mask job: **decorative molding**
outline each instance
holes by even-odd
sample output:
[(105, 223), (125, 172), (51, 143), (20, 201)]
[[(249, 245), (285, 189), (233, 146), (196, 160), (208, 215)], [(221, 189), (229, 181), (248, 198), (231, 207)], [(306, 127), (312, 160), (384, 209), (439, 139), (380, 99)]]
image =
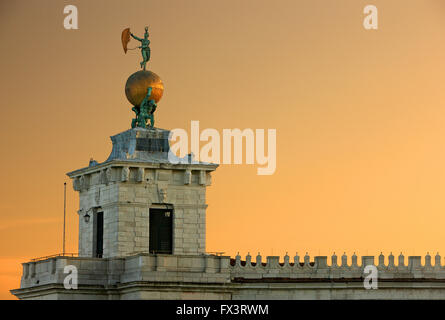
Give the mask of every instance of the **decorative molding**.
[(99, 184), (107, 184), (107, 180), (105, 172), (105, 170), (101, 170), (99, 174)]
[(184, 185), (190, 185), (192, 181), (192, 173), (190, 169), (186, 169), (188, 170), (185, 170), (184, 175)]
[(374, 256), (362, 256), (360, 265), (357, 262), (357, 256), (354, 254), (351, 258), (351, 264), (347, 264), (347, 257), (344, 253), (341, 258), (342, 262), (340, 266), (337, 263), (337, 255), (334, 253), (331, 257), (331, 264), (328, 266), (328, 256), (316, 256), (312, 263), (308, 254), (305, 255), (304, 262), (300, 262), (298, 254), (295, 255), (293, 262), (289, 262), (289, 255), (284, 256), (284, 263), (279, 263), (279, 256), (270, 256), (266, 257), (266, 264), (259, 253), (254, 264), (251, 260), (250, 254), (248, 254), (243, 262), (239, 254), (233, 259), (231, 264), (232, 274), (238, 278), (258, 279), (262, 279), (265, 275), (274, 274), (274, 278), (289, 278), (296, 279), (310, 277), (325, 279), (343, 278), (344, 279), (361, 277), (365, 267), (369, 265), (376, 266), (379, 271), (379, 279), (437, 279), (445, 282), (445, 266), (441, 266), (441, 257), (438, 253), (435, 257), (435, 265), (431, 265), (431, 257), (428, 253), (425, 257), (425, 264), (421, 265), (421, 256), (408, 256), (408, 266), (404, 261), (405, 256), (401, 253), (398, 260), (398, 266), (394, 265), (392, 252), (388, 257), (388, 264), (385, 265), (383, 253), (378, 256), (378, 266), (374, 262)]
[(112, 169), (113, 168), (109, 167), (105, 170), (106, 184), (108, 184), (113, 181), (112, 178)]
[(99, 205), (100, 201), (100, 196), (101, 196), (100, 192), (100, 188), (99, 186), (96, 190), (95, 195), (95, 202), (97, 206)]
[(160, 203), (167, 203), (167, 188), (159, 188), (158, 186), (159, 202)]
[(202, 185), (206, 185), (206, 172), (204, 170), (200, 170), (199, 173), (199, 184)]
[(121, 167), (125, 166), (138, 167), (142, 167), (148, 169), (154, 169), (177, 170), (203, 170), (209, 172), (216, 170), (219, 165), (217, 164), (206, 164), (202, 163), (196, 164), (186, 164), (154, 163), (150, 163), (138, 161), (130, 160), (113, 160), (108, 162), (102, 163), (92, 167), (87, 167), (80, 169), (67, 173), (68, 176), (73, 179), (82, 175), (96, 173), (108, 167)]
[(144, 181), (144, 177), (145, 169), (141, 167), (139, 167), (137, 173), (136, 181), (138, 182), (142, 182)]
[(89, 181), (89, 176), (83, 175), (82, 175), (79, 180), (80, 187), (80, 191), (83, 191), (89, 189), (90, 186)]
[(130, 171), (129, 167), (125, 166), (122, 168), (121, 177), (121, 182), (125, 182), (129, 181), (130, 175)]
[(177, 209), (207, 209), (208, 205), (206, 204), (199, 205), (195, 204), (174, 204), (174, 208)]

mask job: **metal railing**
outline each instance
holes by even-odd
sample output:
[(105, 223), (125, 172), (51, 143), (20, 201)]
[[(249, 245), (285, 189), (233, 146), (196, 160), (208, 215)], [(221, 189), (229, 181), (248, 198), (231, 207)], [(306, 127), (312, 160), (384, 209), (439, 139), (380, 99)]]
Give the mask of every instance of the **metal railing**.
[[(79, 257), (79, 253), (57, 253), (59, 254), (55, 254), (36, 258), (29, 260), (32, 262), (42, 261), (53, 258), (75, 257)], [(158, 250), (160, 251), (152, 251), (154, 252), (145, 251), (133, 252), (128, 255), (143, 254), (172, 254), (172, 251), (164, 251)], [(206, 254), (211, 255), (221, 256), (226, 252), (206, 252)], [(95, 257), (98, 258), (103, 258), (103, 254), (99, 254)]]
[(34, 262), (46, 260), (51, 258), (62, 257), (77, 257), (79, 256), (78, 253), (57, 253), (59, 254), (55, 254), (47, 256), (32, 259), (29, 261)]
[(205, 252), (210, 255), (212, 255), (221, 256), (226, 252)]

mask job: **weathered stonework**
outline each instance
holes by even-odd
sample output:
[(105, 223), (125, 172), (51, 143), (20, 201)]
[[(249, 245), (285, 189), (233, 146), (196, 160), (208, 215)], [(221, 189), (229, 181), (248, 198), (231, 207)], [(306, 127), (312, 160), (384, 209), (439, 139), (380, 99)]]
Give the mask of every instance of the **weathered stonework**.
[[(105, 164), (110, 175), (110, 179), (102, 180), (104, 170), (98, 166), (77, 174), (82, 174), (83, 180), (88, 179), (89, 183), (88, 188), (84, 187), (79, 190), (80, 201), (79, 220), (79, 255), (92, 258), (93, 228), (94, 223), (85, 222), (84, 215), (88, 210), (100, 208), (104, 213), (104, 257), (124, 256), (135, 252), (148, 251), (149, 209), (167, 204), (173, 208), (174, 216), (174, 254), (196, 254), (205, 252), (205, 214), (207, 206), (205, 202), (207, 184), (199, 184), (199, 178), (206, 175), (206, 171), (214, 169), (197, 165), (176, 165), (166, 171), (163, 164), (146, 164), (140, 163), (125, 167), (122, 162), (113, 161)], [(186, 170), (190, 170), (193, 177), (188, 185), (183, 183)], [(74, 176), (74, 187), (78, 178)], [(126, 181), (121, 181), (123, 175)]]
[(149, 252), (149, 209), (167, 206), (173, 209), (173, 238), (173, 254), (196, 254), (205, 253), (205, 217), (207, 205), (205, 201), (206, 187), (210, 185), (210, 172), (216, 169), (217, 165), (204, 163), (171, 163), (167, 147), (163, 146), (162, 151), (145, 151), (137, 148), (137, 141), (149, 142), (151, 138), (162, 144), (164, 139), (168, 139), (168, 131), (158, 129), (154, 130), (136, 128), (112, 137), (113, 151), (106, 162), (68, 173), (73, 182), (73, 189), (79, 192), (80, 201), (79, 216), (79, 256), (84, 257), (94, 257), (94, 221), (86, 222), (83, 216), (88, 212), (94, 213), (100, 210), (104, 215), (104, 233), (103, 258), (120, 257), (139, 252)]
[[(399, 257), (399, 265), (394, 265), (394, 257), (389, 256), (387, 265), (383, 263), (383, 256), (379, 256), (378, 271), (378, 289), (365, 289), (363, 285), (364, 269), (366, 265), (374, 265), (374, 257), (364, 256), (357, 265), (357, 257), (353, 256), (349, 264), (336, 265), (336, 255), (331, 258), (330, 266), (325, 256), (315, 257), (312, 262), (308, 256), (300, 263), (297, 255), (291, 263), (286, 255), (282, 263), (278, 256), (267, 257), (265, 263), (259, 255), (253, 263), (249, 255), (242, 261), (240, 255), (233, 259), (225, 256), (205, 255), (167, 255), (142, 253), (131, 256), (101, 259), (93, 258), (76, 258), (58, 257), (23, 264), (23, 274), (20, 288), (11, 292), (21, 299), (234, 299), (321, 299), (325, 300), (336, 299), (445, 299), (445, 267), (440, 264), (440, 256), (435, 257), (435, 266), (431, 265), (431, 257), (427, 254), (424, 265), (420, 264), (420, 257), (408, 257), (408, 266), (402, 263), (404, 256)], [(68, 265), (77, 266), (79, 285), (77, 290), (66, 290), (63, 285), (64, 269)]]

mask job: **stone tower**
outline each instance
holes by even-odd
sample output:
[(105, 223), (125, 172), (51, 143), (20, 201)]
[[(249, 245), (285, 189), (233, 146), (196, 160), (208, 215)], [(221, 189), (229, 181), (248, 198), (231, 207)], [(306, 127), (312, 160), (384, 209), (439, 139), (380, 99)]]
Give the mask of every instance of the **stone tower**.
[(134, 128), (111, 137), (113, 147), (109, 158), (101, 164), (91, 160), (89, 166), (66, 174), (72, 179), (74, 190), (79, 192), (79, 256), (84, 257), (109, 258), (126, 256), (142, 252), (179, 255), (195, 255), (205, 253), (206, 211), (206, 188), (211, 182), (211, 174), (218, 166), (214, 164), (193, 162), (190, 156), (180, 159), (169, 153), (169, 131), (155, 128)]

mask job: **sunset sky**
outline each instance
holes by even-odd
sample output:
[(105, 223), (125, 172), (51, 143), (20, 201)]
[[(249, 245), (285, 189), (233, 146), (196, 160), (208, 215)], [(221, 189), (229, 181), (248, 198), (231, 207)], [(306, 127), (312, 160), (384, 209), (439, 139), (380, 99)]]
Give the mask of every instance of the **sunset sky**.
[[(445, 254), (445, 0), (276, 0), (168, 0), (164, 1), (84, 0), (0, 0), (1, 57), (0, 62), (0, 146), (2, 153), (0, 160), (0, 299), (14, 299), (8, 290), (19, 287), (22, 261), (62, 252), (63, 183), (67, 181), (67, 252), (77, 252), (78, 226), (77, 217), (78, 197), (65, 173), (87, 166), (90, 156), (102, 163), (111, 151), (111, 136), (130, 128), (133, 113), (124, 93), (125, 79), (139, 68), (140, 54), (137, 50), (124, 54), (120, 39), (122, 30), (128, 27), (140, 37), (146, 25), (150, 25), (151, 57), (149, 68), (162, 78), (166, 89), (155, 114), (157, 126), (166, 129), (181, 128), (189, 130), (191, 120), (199, 120), (201, 129), (214, 128), (221, 132), (227, 128), (277, 129), (277, 169), (273, 176), (258, 176), (256, 165), (222, 165), (213, 173), (213, 184), (207, 192), (207, 252), (220, 251), (228, 255), (280, 255), (339, 255), (376, 255), (402, 252), (406, 255)], [(69, 4), (76, 5), (79, 11), (79, 30), (65, 30), (63, 7)], [(363, 8), (369, 4), (376, 5), (379, 15), (379, 30), (365, 30)], [(138, 44), (132, 40), (130, 49)]]

